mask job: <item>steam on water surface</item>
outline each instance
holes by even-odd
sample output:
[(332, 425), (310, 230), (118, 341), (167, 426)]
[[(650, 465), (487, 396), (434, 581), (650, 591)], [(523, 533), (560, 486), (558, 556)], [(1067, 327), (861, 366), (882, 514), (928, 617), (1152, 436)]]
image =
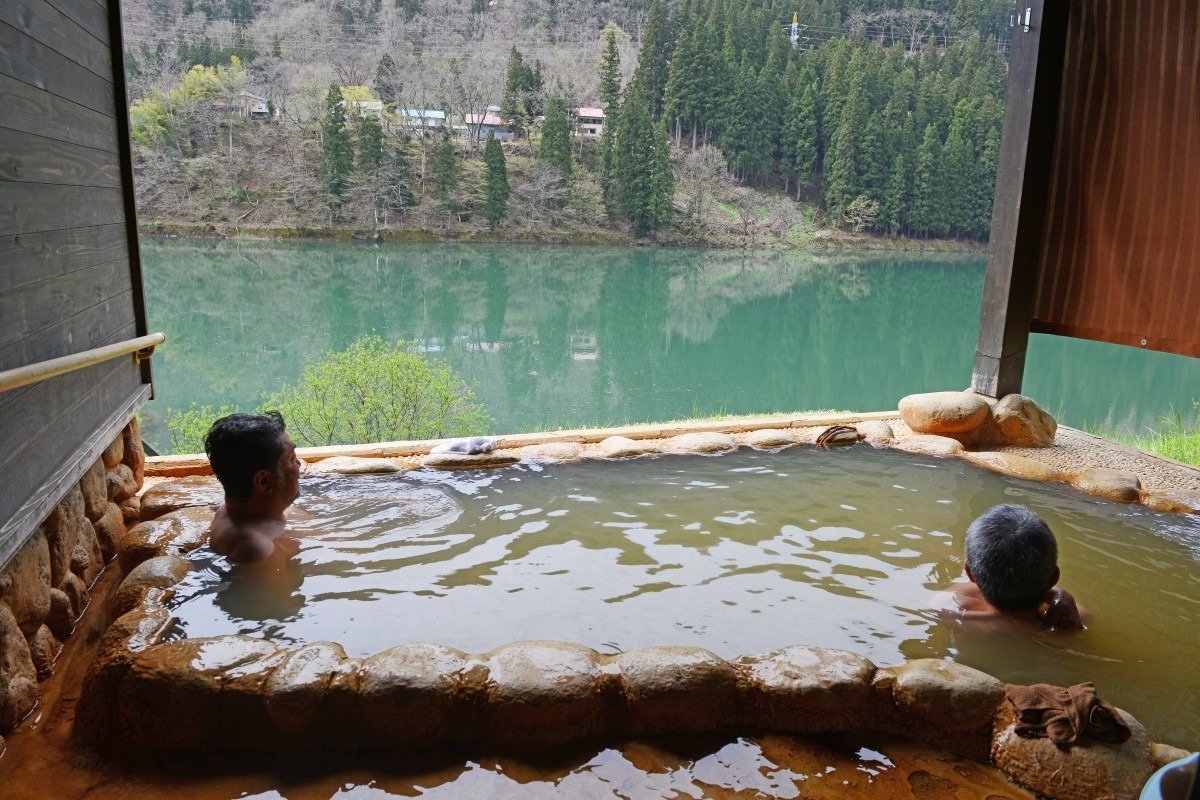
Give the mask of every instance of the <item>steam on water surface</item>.
[[(301, 551), (286, 569), (266, 576), (228, 565), (205, 548), (174, 602), (180, 631), (191, 638), (239, 632), (290, 644), (333, 639), (359, 657), (408, 641), (434, 641), (477, 654), (515, 640), (556, 639), (581, 643), (606, 653), (662, 643), (705, 647), (727, 658), (797, 644), (851, 649), (884, 666), (917, 657), (951, 658), (1015, 683), (1093, 681), (1101, 693), (1142, 720), (1159, 740), (1194, 747), (1200, 732), (1197, 620), (1200, 615), (1200, 521), (1102, 502), (1064, 488), (1004, 478), (957, 460), (935, 460), (859, 447), (832, 451), (797, 449), (773, 454), (744, 451), (718, 457), (675, 457), (457, 473), (417, 471), (395, 476), (306, 479), (290, 525)], [(1072, 636), (1025, 629), (973, 630), (933, 610), (930, 596), (961, 576), (964, 528), (977, 514), (1002, 501), (1027, 504), (1045, 518), (1058, 535), (1063, 582), (1093, 616), (1088, 630)]]

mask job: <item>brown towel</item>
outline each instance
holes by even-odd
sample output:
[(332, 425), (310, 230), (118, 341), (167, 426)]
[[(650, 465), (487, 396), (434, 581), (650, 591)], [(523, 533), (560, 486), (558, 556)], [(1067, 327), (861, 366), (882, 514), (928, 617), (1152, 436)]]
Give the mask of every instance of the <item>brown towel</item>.
[(1102, 741), (1120, 743), (1130, 739), (1131, 731), (1113, 706), (1097, 697), (1093, 683), (1087, 682), (1065, 688), (1046, 684), (1036, 684), (1028, 686), (1006, 685), (1006, 696), (1016, 709), (1018, 718), (1014, 731), (1020, 736), (1027, 738), (1047, 737), (1060, 748), (1067, 749), (1081, 736), (1086, 735)]

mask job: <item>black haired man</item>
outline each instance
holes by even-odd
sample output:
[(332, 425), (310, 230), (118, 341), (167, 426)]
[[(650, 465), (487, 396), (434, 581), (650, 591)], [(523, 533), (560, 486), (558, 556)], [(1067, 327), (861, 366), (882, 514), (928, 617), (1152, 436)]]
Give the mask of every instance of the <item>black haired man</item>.
[(214, 551), (236, 564), (266, 560), (275, 552), (277, 541), (284, 530), (284, 512), (299, 495), (300, 462), (296, 456), (295, 445), (287, 434), (282, 416), (276, 411), (260, 415), (238, 413), (223, 417), (214, 422), (205, 438), (205, 450), (213, 470), (225, 491), (225, 503), (218, 509), (210, 530), (210, 545)]
[(1057, 563), (1057, 545), (1054, 535), (1046, 523), (1032, 511), (1020, 505), (1006, 504), (992, 507), (971, 523), (967, 532), (965, 550), (965, 569), (968, 582), (956, 584), (952, 591), (954, 602), (965, 619), (1006, 617), (1032, 621), (1049, 630), (1079, 630), (1083, 628), (1080, 611), (1072, 595), (1056, 586), (1060, 573)]

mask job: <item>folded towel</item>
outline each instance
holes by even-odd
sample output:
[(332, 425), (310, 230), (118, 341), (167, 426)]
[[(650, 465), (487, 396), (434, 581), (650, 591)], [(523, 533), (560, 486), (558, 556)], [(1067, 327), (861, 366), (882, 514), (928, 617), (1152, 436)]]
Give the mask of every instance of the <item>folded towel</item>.
[(451, 453), (469, 454), (473, 455), (491, 452), (497, 447), (498, 439), (491, 437), (478, 436), (467, 439), (459, 439), (443, 442), (433, 447), (430, 452), (434, 454)]
[(1017, 735), (1027, 738), (1048, 737), (1057, 747), (1067, 749), (1082, 736), (1086, 735), (1102, 741), (1120, 743), (1130, 739), (1131, 731), (1113, 706), (1097, 697), (1093, 683), (1087, 682), (1065, 688), (1046, 684), (1036, 684), (1028, 686), (1006, 685), (1006, 696), (1016, 709), (1018, 721), (1014, 728)]

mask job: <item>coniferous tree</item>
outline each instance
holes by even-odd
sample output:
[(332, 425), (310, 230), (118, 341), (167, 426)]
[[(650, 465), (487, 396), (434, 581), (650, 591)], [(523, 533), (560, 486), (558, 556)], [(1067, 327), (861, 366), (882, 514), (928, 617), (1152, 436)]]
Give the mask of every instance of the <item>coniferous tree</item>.
[(449, 126), (443, 126), (433, 150), (430, 162), (430, 171), (435, 197), (451, 209), (455, 207), (454, 195), (458, 187), (458, 165), (454, 145)]
[(382, 167), (384, 154), (383, 139), (383, 131), (380, 121), (373, 114), (369, 114), (360, 120), (358, 132), (358, 169), (364, 176), (376, 176)]
[(646, 95), (655, 119), (662, 115), (663, 101), (669, 73), (669, 60), (673, 44), (673, 37), (665, 0), (652, 0), (643, 33), (636, 71), (642, 78)]
[(948, 231), (945, 189), (945, 169), (941, 143), (935, 126), (931, 124), (926, 127), (914, 171), (914, 187), (908, 213), (909, 224), (914, 231), (923, 235), (942, 236)]
[(788, 111), (785, 130), (783, 151), (788, 162), (785, 166), (786, 171), (795, 170), (797, 178), (796, 196), (799, 200), (801, 187), (807, 185), (812, 179), (817, 162), (819, 139), (817, 124), (817, 116), (815, 80), (807, 80), (806, 76), (802, 76), (792, 104)]
[(539, 149), (539, 158), (557, 170), (565, 178), (570, 176), (572, 163), (569, 126), (565, 102), (561, 96), (553, 95), (547, 100), (545, 119), (542, 128), (542, 136)]
[(670, 219), (671, 198), (663, 193), (673, 192), (673, 179), (669, 161), (665, 127), (654, 123), (648, 98), (640, 81), (635, 79), (626, 90), (614, 143), (613, 168), (613, 205), (616, 211), (632, 223), (638, 235), (644, 235), (666, 224)]
[(610, 108), (615, 109), (619, 103), (621, 86), (620, 58), (614, 29), (609, 29), (605, 37), (604, 47), (599, 70), (599, 89), (601, 105), (607, 115)]
[(345, 197), (353, 167), (353, 149), (347, 125), (343, 99), (338, 84), (332, 83), (327, 94), (325, 111), (322, 122), (321, 156), (319, 166), (319, 176), (331, 217), (336, 217)]
[(384, 162), (383, 169), (387, 187), (387, 208), (402, 213), (417, 203), (414, 187), (414, 171), (407, 138), (402, 138), (384, 149)]
[(494, 231), (507, 214), (507, 203), (510, 192), (506, 161), (500, 142), (496, 139), (493, 132), (489, 131), (483, 155), (485, 165), (483, 213), (491, 229)]
[(381, 58), (377, 67), (374, 84), (376, 96), (386, 104), (392, 104), (397, 103), (400, 87), (399, 69), (390, 55), (385, 53)]

